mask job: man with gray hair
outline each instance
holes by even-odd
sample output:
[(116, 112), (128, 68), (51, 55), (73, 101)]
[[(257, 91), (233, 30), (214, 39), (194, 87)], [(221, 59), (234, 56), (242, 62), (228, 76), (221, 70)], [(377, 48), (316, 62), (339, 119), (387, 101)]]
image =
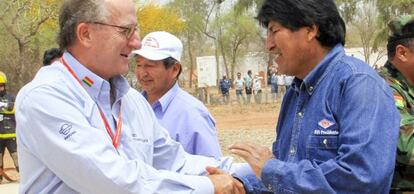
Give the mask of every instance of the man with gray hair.
[(136, 29), (137, 23), (136, 10), (132, 0), (65, 0), (59, 18), (60, 22), (59, 45), (64, 53), (60, 60), (52, 65), (41, 68), (34, 79), (19, 92), (16, 102), (16, 111), (18, 148), (21, 165), (21, 176), (20, 193), (185, 193), (244, 193), (241, 183), (229, 175), (212, 167), (217, 167), (228, 171), (232, 165), (229, 158), (225, 158), (220, 161), (212, 158), (191, 155), (185, 152), (181, 145), (170, 138), (167, 131), (160, 126), (151, 108), (142, 95), (130, 87), (123, 76), (128, 70), (128, 57), (133, 49), (139, 49), (141, 45)]

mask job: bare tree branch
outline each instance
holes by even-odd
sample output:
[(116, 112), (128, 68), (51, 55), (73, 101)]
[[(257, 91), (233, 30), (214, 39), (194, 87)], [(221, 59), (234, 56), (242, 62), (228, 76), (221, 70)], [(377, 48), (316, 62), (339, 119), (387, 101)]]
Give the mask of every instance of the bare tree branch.
[(0, 20), (3, 20), (5, 14), (8, 13), (8, 12), (11, 8), (13, 4), (15, 4), (17, 0), (13, 0), (11, 3), (7, 4), (7, 6), (3, 12), (1, 13), (4, 13), (0, 15)]
[(26, 0), (21, 7), (20, 6), (16, 12), (15, 16), (12, 18), (11, 23), (11, 24), (15, 24), (17, 20), (20, 16), (20, 14), (27, 10), (30, 1), (28, 0)]

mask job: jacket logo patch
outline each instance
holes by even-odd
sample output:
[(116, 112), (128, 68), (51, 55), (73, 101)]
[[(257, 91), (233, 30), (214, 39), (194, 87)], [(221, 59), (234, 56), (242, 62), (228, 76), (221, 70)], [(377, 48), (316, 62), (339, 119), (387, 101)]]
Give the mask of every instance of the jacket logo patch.
[(65, 137), (63, 138), (66, 140), (76, 133), (77, 133), (77, 131), (73, 131), (72, 129), (72, 125), (68, 124), (63, 124), (60, 129), (59, 131), (59, 135), (60, 134)]
[(318, 124), (318, 125), (324, 129), (326, 129), (333, 125), (334, 123), (326, 119), (321, 120)]

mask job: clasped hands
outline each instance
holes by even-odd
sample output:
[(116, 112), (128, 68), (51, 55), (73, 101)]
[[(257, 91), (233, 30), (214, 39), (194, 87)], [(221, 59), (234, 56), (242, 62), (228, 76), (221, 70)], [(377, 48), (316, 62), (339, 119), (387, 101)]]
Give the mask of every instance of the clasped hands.
[[(269, 148), (252, 143), (235, 143), (228, 147), (231, 153), (239, 156), (245, 160), (250, 166), (258, 179), (261, 179), (261, 175), (262, 169), (265, 164), (269, 159), (273, 158), (273, 154)], [(215, 190), (215, 194), (231, 194), (229, 193), (238, 194), (244, 194), (245, 192), (244, 188), (242, 183), (224, 171), (214, 167), (207, 167), (206, 169), (209, 174), (208, 176), (212, 182), (214, 186)]]

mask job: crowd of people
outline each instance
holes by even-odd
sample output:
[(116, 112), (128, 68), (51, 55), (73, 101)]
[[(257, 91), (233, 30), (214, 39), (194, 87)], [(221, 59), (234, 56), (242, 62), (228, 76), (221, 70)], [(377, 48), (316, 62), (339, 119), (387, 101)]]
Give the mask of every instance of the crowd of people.
[[(33, 80), (21, 89), (16, 97), (6, 92), (7, 77), (0, 71), (0, 147), (2, 156), (7, 147), (21, 176), (19, 193), (258, 193), (391, 193), (414, 190), (414, 67), (414, 15), (396, 17), (389, 22), (390, 34), (387, 45), (388, 61), (378, 74), (366, 63), (344, 53), (346, 26), (333, 0), (265, 0), (257, 16), (259, 23), (267, 29), (266, 48), (274, 57), (274, 61), (278, 66), (272, 69), (269, 81), (274, 100), (282, 100), (272, 151), (268, 146), (250, 142), (234, 142), (229, 148), (230, 152), (242, 158), (245, 163), (234, 163), (231, 157), (222, 156), (213, 117), (202, 103), (180, 88), (177, 82), (182, 69), (183, 44), (179, 38), (167, 32), (160, 31), (148, 33), (141, 41), (137, 31), (136, 9), (132, 0), (65, 0), (60, 11), (58, 42), (60, 48), (46, 51), (44, 57), (45, 66), (40, 69)], [(219, 86), (225, 103), (229, 103), (230, 87), (234, 87), (238, 103), (249, 103), (253, 94), (255, 103), (261, 103), (263, 77), (249, 70), (243, 78), (240, 71), (232, 82), (224, 74)], [(132, 57), (136, 62), (135, 74), (143, 89), (140, 93), (131, 87), (123, 76), (128, 70), (128, 62)]]
[[(248, 70), (246, 75), (243, 78), (241, 72), (237, 72), (236, 77), (233, 82), (225, 75), (220, 79), (219, 86), (220, 92), (222, 96), (222, 100), (223, 104), (228, 104), (231, 102), (230, 93), (231, 88), (234, 88), (236, 99), (238, 105), (244, 104), (248, 104), (252, 103), (261, 104), (263, 100), (263, 95), (267, 89), (265, 86), (265, 78), (257, 72), (252, 77), (252, 71)], [(289, 76), (282, 74), (278, 74), (276, 68), (272, 67), (268, 76), (268, 85), (270, 86), (270, 90), (271, 96), (270, 101), (265, 102), (281, 102), (285, 93), (287, 89), (291, 84), (293, 80), (294, 76)], [(253, 102), (250, 100), (253, 94)]]

